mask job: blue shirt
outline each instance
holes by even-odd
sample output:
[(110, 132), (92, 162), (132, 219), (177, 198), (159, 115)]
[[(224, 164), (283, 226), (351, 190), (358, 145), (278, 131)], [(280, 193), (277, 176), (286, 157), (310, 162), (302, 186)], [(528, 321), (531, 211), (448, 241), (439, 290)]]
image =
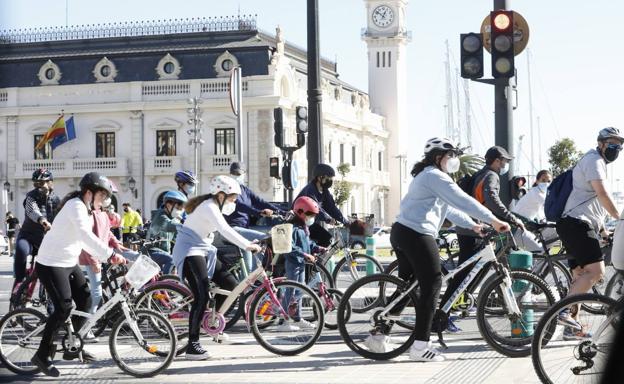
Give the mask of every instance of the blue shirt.
[(337, 206), (332, 195), (328, 189), (323, 189), (322, 192), (318, 190), (314, 181), (312, 181), (302, 189), (298, 195), (297, 198), (301, 196), (306, 196), (312, 198), (319, 204), (320, 210), (318, 217), (321, 221), (329, 222), (332, 218), (344, 224), (348, 224), (348, 221), (346, 220)]
[(237, 227), (248, 228), (250, 220), (248, 216), (260, 216), (260, 211), (264, 209), (270, 209), (276, 212), (282, 212), (279, 208), (272, 204), (267, 202), (252, 191), (247, 186), (240, 184), (241, 192), (236, 201), (236, 208), (235, 212), (228, 216), (224, 216), (228, 224), (232, 227)]
[(296, 263), (301, 264), (305, 262), (304, 254), (312, 254), (318, 247), (316, 243), (312, 240), (306, 232), (306, 229), (300, 224), (293, 223), (293, 230), (292, 237), (293, 241), (292, 246), (292, 250), (290, 253), (284, 254), (284, 258), (285, 257)]

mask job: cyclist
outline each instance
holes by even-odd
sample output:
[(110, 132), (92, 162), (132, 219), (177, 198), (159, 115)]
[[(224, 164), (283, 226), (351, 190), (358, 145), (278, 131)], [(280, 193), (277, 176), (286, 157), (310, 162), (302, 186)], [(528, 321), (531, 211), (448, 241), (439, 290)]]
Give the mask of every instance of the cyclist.
[(178, 190), (188, 197), (194, 195), (195, 191), (198, 181), (193, 172), (186, 170), (182, 170), (175, 173), (174, 179), (177, 185)]
[[(194, 298), (189, 317), (189, 344), (186, 351), (186, 358), (190, 360), (203, 360), (210, 357), (208, 353), (201, 345), (199, 341), (200, 326), (209, 298), (210, 283), (211, 279), (221, 287), (227, 290), (232, 290), (238, 284), (236, 278), (226, 270), (216, 256), (216, 249), (212, 244), (214, 231), (217, 231), (229, 241), (241, 248), (254, 252), (260, 251), (260, 247), (244, 238), (228, 225), (223, 216), (231, 214), (236, 208), (235, 200), (241, 193), (240, 186), (237, 181), (227, 176), (217, 176), (211, 180), (206, 194), (193, 198), (188, 201), (185, 209), (188, 215), (184, 224), (178, 231), (176, 241), (173, 250), (173, 259), (179, 276), (186, 281), (193, 294)], [(220, 295), (216, 298), (218, 307), (224, 298)]]
[(15, 241), (16, 234), (20, 228), (20, 224), (19, 219), (13, 215), (11, 211), (7, 211), (5, 221), (7, 227), (8, 247), (8, 252), (11, 257), (14, 255)]
[(319, 222), (324, 222), (334, 225), (338, 222), (348, 225), (349, 221), (343, 215), (336, 205), (333, 197), (329, 189), (332, 187), (334, 178), (336, 174), (334, 168), (327, 164), (319, 163), (314, 169), (312, 180), (301, 190), (297, 197), (307, 196), (315, 200), (319, 205), (320, 211), (315, 224), (310, 227), (310, 237), (315, 240), (317, 244), (324, 247), (329, 246), (331, 241), (331, 235)]
[[(405, 196), (401, 202), (399, 215), (392, 227), (390, 240), (399, 262), (399, 278), (412, 283), (416, 278), (420, 283), (420, 299), (417, 304), (415, 329), (416, 339), (410, 350), (410, 359), (417, 361), (443, 361), (444, 357), (431, 345), (430, 338), (433, 317), (441, 285), (441, 272), (439, 251), (436, 241), (442, 223), (447, 218), (457, 225), (481, 233), (482, 225), (474, 222), (470, 216), (491, 224), (498, 231), (509, 231), (509, 225), (499, 220), (488, 210), (464, 192), (460, 188), (448, 174), (459, 171), (458, 147), (446, 138), (433, 138), (427, 141), (424, 150), (424, 159), (414, 165), (411, 173), (414, 177)], [(368, 348), (376, 352), (386, 351), (387, 336), (382, 333), (368, 336), (366, 341)], [(403, 309), (396, 307), (391, 312), (399, 312)]]
[[(126, 262), (124, 258), (115, 254), (105, 241), (100, 240), (93, 232), (93, 206), (100, 206), (105, 199), (111, 195), (110, 182), (107, 178), (95, 172), (85, 174), (79, 184), (80, 190), (68, 194), (65, 198), (56, 220), (42, 242), (35, 266), (36, 271), (54, 306), (53, 311), (46, 323), (38, 350), (31, 360), (45, 375), (57, 377), (61, 374), (51, 361), (49, 354), (57, 348), (53, 343), (57, 330), (69, 316), (72, 309), (72, 300), (75, 301), (77, 309), (81, 311), (88, 311), (91, 305), (91, 299), (88, 284), (78, 264), (79, 256), (83, 249), (96, 256), (103, 262), (109, 261), (115, 264)], [(95, 357), (83, 349), (82, 356), (85, 361), (94, 361)], [(84, 317), (79, 317), (74, 323), (76, 331), (84, 322)], [(66, 352), (62, 359), (70, 360), (77, 357)]]
[(161, 207), (152, 213), (151, 222), (147, 237), (148, 239), (160, 237), (161, 241), (149, 249), (149, 254), (152, 259), (161, 266), (162, 272), (166, 274), (172, 273), (173, 263), (173, 259), (171, 255), (171, 245), (178, 229), (181, 225), (181, 219), (184, 206), (187, 202), (187, 198), (182, 192), (172, 190), (165, 193)]
[[(573, 170), (572, 182), (573, 188), (567, 200), (561, 219), (557, 221), (557, 231), (564, 247), (574, 259), (569, 261), (570, 266), (573, 272), (573, 279), (570, 287), (569, 294), (575, 294), (588, 292), (592, 286), (603, 278), (605, 270), (604, 259), (600, 246), (600, 233), (604, 231), (604, 220), (607, 214), (619, 220), (619, 214), (611, 196), (603, 184), (606, 179), (606, 165), (617, 159), (624, 143), (624, 137), (617, 128), (607, 127), (600, 131), (597, 138), (597, 147), (587, 152), (576, 165)], [(564, 330), (564, 338), (571, 339), (587, 337), (588, 335), (575, 318), (571, 309), (567, 308), (560, 313), (558, 318), (560, 322), (567, 326)]]
[(141, 215), (135, 210), (134, 210), (129, 202), (125, 202), (122, 204), (124, 212), (121, 219), (122, 237), (123, 242), (124, 246), (128, 247), (133, 248), (130, 244), (131, 241), (138, 240), (139, 236), (138, 237), (137, 230), (143, 225), (143, 221)]
[(25, 218), (17, 237), (14, 261), (14, 270), (15, 280), (13, 288), (25, 278), (27, 259), (29, 255), (36, 255), (42, 241), (45, 233), (49, 230), (57, 212), (61, 200), (53, 192), (53, 176), (51, 172), (43, 167), (33, 171), (32, 178), (34, 189), (28, 192), (23, 203), (25, 210)]

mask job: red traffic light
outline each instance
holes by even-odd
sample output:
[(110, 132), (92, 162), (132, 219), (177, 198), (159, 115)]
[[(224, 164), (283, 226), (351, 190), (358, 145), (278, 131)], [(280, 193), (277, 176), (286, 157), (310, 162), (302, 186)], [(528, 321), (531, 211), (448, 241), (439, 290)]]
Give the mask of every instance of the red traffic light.
[(504, 32), (513, 28), (512, 23), (513, 20), (512, 15), (512, 11), (495, 11), (491, 13), (491, 24), (492, 28), (497, 30), (500, 32)]

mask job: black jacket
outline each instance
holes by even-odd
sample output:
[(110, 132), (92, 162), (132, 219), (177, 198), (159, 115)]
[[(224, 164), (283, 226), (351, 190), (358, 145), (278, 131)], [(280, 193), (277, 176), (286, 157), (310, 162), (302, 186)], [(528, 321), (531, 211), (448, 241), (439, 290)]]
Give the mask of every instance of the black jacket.
[(19, 233), (18, 237), (27, 239), (34, 245), (40, 245), (45, 232), (43, 227), (38, 221), (43, 218), (52, 223), (58, 211), (60, 200), (52, 191), (47, 195), (40, 193), (36, 188), (27, 193), (23, 203), (26, 212), (24, 221)]

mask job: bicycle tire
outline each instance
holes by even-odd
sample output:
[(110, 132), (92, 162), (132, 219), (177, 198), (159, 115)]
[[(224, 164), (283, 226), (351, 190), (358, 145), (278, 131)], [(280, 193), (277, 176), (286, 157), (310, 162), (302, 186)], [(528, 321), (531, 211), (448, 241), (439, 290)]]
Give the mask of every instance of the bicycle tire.
[(15, 293), (11, 295), (10, 302), (9, 311), (13, 310), (26, 307), (27, 303), (31, 301), (31, 297), (29, 297), (27, 293), (33, 278), (33, 274), (30, 274), (23, 279)]
[[(477, 308), (477, 324), (480, 332), (485, 341), (494, 349), (498, 352), (509, 357), (527, 357), (531, 352), (530, 344), (533, 336), (516, 337), (502, 337), (492, 333), (491, 328), (486, 320), (487, 313), (485, 309), (488, 304), (489, 293), (496, 291), (499, 296), (497, 299), (503, 307), (504, 314), (497, 311), (503, 317), (507, 315), (501, 295), (500, 285), (505, 277), (501, 275), (499, 275), (484, 284), (479, 293)], [(533, 284), (529, 289), (533, 292), (536, 286), (540, 288), (547, 301), (547, 305), (544, 309), (551, 306), (555, 303), (555, 298), (549, 286), (541, 279), (537, 275), (524, 271), (511, 271), (510, 275), (512, 279), (522, 280), (527, 281)], [(533, 323), (523, 324), (524, 327), (529, 328), (533, 331)], [(518, 304), (522, 309), (524, 305), (522, 302)], [(534, 306), (532, 301), (528, 306)]]
[[(24, 328), (26, 332), (31, 332), (38, 326), (46, 322), (47, 318), (43, 313), (31, 308), (19, 308), (4, 315), (0, 321), (0, 360), (4, 366), (14, 373), (24, 375), (32, 375), (41, 371), (30, 362), (30, 358), (25, 358), (25, 364), (28, 364), (28, 368), (21, 367), (4, 354), (8, 346), (5, 346), (4, 338), (5, 330), (8, 328), (16, 330), (18, 326)], [(35, 321), (26, 328), (24, 325), (25, 320), (19, 316), (23, 317), (28, 316), (32, 317)], [(36, 344), (37, 348), (28, 349), (33, 351), (33, 357), (39, 345), (38, 342), (33, 344), (33, 348)], [(43, 333), (43, 327), (41, 331)]]
[[(332, 275), (328, 269), (323, 264), (316, 262), (315, 266), (320, 274), (321, 276), (322, 281), (327, 285), (327, 288), (335, 288), (335, 282)], [(306, 265), (306, 280), (310, 277), (308, 273), (307, 272), (310, 267), (310, 266), (307, 262)]]
[[(351, 334), (346, 325), (350, 317), (356, 317), (349, 314), (350, 299), (358, 289), (368, 284), (384, 286), (391, 284), (397, 285), (397, 289), (404, 289), (408, 287), (407, 283), (395, 276), (383, 274), (374, 274), (363, 278), (356, 281), (345, 291), (338, 307), (337, 319), (339, 332), (342, 338), (350, 349), (365, 358), (377, 360), (386, 360), (394, 358), (405, 352), (413, 343), (416, 336), (412, 329), (405, 327), (411, 332), (405, 342), (392, 351), (386, 352), (375, 352), (361, 347)], [(418, 300), (413, 292), (409, 292), (407, 296), (412, 302), (414, 307)], [(377, 303), (382, 302), (381, 297), (371, 300)], [(381, 293), (380, 289), (376, 291)]]
[[(348, 277), (344, 281), (350, 281), (346, 287), (340, 287), (338, 284), (344, 280), (338, 277), (347, 262), (347, 258), (342, 258), (336, 265), (332, 274), (332, 276), (334, 283), (334, 288), (341, 290), (345, 289), (355, 281), (362, 277), (366, 276), (366, 274), (361, 276), (358, 274), (357, 278), (351, 275), (352, 270), (349, 268), (349, 273)], [(352, 252), (351, 256), (358, 264), (362, 262), (366, 263), (371, 262), (377, 270), (375, 273), (380, 273), (384, 271), (384, 269), (381, 265), (379, 261), (375, 258), (368, 255)]]
[(588, 307), (587, 302), (591, 301), (601, 303), (605, 305), (602, 311), (606, 312), (612, 310), (617, 304), (616, 300), (607, 296), (593, 293), (586, 293), (569, 296), (559, 301), (548, 310), (542, 317), (537, 325), (531, 347), (531, 357), (534, 369), (541, 382), (547, 384), (552, 384), (553, 382), (549, 377), (547, 372), (541, 359), (542, 353), (542, 347), (547, 347), (553, 334), (552, 328), (558, 324), (556, 318), (561, 310), (572, 305), (581, 303), (582, 308)]
[[(331, 288), (327, 288), (326, 292), (330, 297), (333, 303), (334, 307), (332, 311), (332, 317), (328, 318), (328, 313), (326, 305), (327, 304), (323, 301), (329, 299), (319, 297), (323, 302), (325, 310), (325, 323), (324, 325), (327, 329), (334, 330), (338, 329), (337, 316), (336, 321), (332, 321), (333, 315), (337, 315), (338, 307), (343, 296), (342, 292), (336, 289)], [(350, 305), (346, 310), (345, 308), (347, 321), (350, 317), (351, 313)]]
[[(249, 307), (250, 314), (255, 314), (249, 316), (249, 326), (256, 341), (265, 349), (273, 353), (284, 356), (292, 356), (297, 355), (311, 348), (316, 342), (320, 336), (324, 325), (324, 307), (315, 292), (306, 285), (293, 281), (283, 280), (273, 284), (277, 290), (276, 294), (279, 298), (278, 292), (286, 286), (290, 286), (295, 289), (299, 289), (305, 292), (308, 296), (307, 300), (311, 300), (312, 312), (317, 323), (313, 333), (307, 337), (307, 340), (300, 347), (291, 349), (282, 349), (278, 347), (281, 345), (287, 345), (279, 342), (275, 345), (266, 340), (260, 331), (267, 329), (258, 327), (256, 313), (263, 313), (260, 307), (261, 301), (266, 311), (267, 300), (264, 296), (267, 289), (262, 289), (254, 298)], [(276, 324), (276, 319), (272, 319), (270, 324), (279, 327), (279, 320)]]
[[(394, 259), (388, 266), (387, 265), (383, 272), (385, 274), (396, 276), (398, 277), (398, 266), (399, 264), (398, 259)], [(395, 272), (397, 272), (397, 274), (392, 274)]]

